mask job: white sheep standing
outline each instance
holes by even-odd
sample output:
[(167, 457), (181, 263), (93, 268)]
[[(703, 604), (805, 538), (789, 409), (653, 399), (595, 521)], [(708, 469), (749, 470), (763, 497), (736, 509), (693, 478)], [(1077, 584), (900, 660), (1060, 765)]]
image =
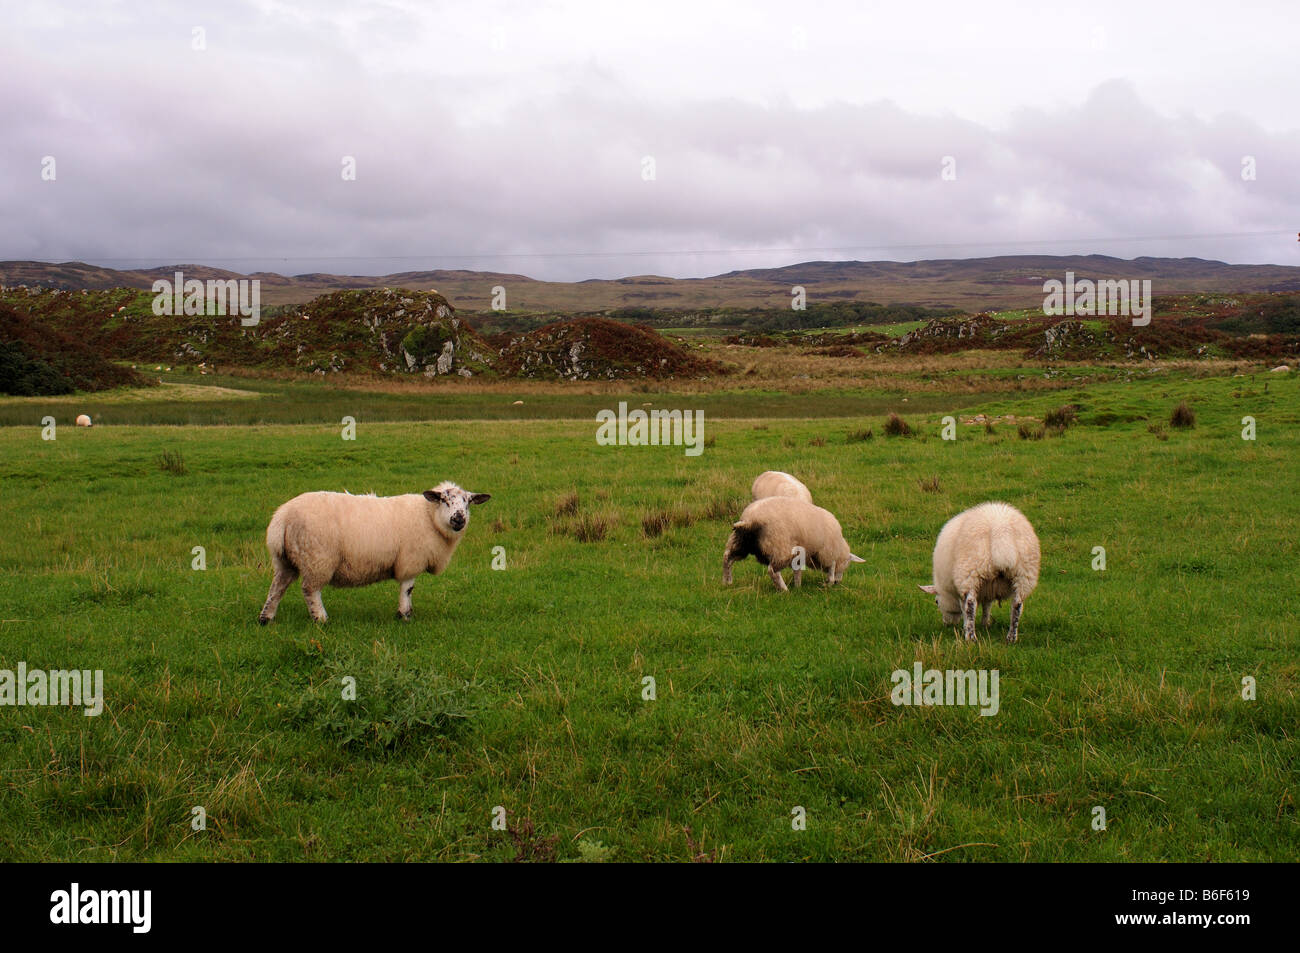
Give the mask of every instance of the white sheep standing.
[(299, 576), (309, 612), (317, 623), (328, 619), (320, 594), (324, 586), (357, 587), (392, 578), (399, 581), (398, 618), (409, 621), (412, 613), (411, 595), (416, 577), (425, 572), (440, 574), (446, 569), (469, 522), (469, 505), (487, 502), (490, 494), (470, 493), (447, 480), (421, 494), (382, 497), (330, 492), (307, 492), (278, 507), (268, 526), (266, 540), (275, 573), (258, 622), (269, 624), (287, 587)]
[(81, 414), (76, 417), (75, 424), (79, 427), (90, 427), (94, 425), (89, 415), (85, 414)]
[(850, 562), (866, 562), (850, 552), (849, 544), (844, 540), (839, 522), (829, 511), (802, 500), (787, 496), (772, 496), (757, 500), (748, 505), (734, 524), (724, 552), (723, 584), (732, 583), (732, 564), (751, 555), (767, 567), (768, 574), (779, 591), (788, 591), (780, 572), (788, 566), (794, 565), (793, 584), (800, 587), (803, 568), (809, 567), (826, 572), (828, 585), (838, 584)]
[(988, 627), (991, 603), (1010, 597), (1012, 602), (1007, 643), (1016, 643), (1023, 602), (1036, 588), (1041, 560), (1039, 541), (1028, 519), (1013, 506), (1000, 502), (987, 502), (967, 510), (950, 519), (941, 530), (933, 554), (933, 584), (919, 586), (921, 590), (934, 596), (946, 625), (963, 624), (965, 640), (976, 639), (975, 618), (977, 605), (983, 605), (982, 625)]
[(768, 470), (762, 473), (754, 480), (751, 488), (752, 500), (757, 500), (769, 497), (782, 496), (798, 499), (810, 504), (813, 502), (811, 493), (806, 485), (788, 473)]

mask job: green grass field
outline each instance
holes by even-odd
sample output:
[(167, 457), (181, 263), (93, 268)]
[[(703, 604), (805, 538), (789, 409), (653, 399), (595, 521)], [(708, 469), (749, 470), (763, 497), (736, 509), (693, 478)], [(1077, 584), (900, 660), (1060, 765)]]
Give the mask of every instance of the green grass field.
[[(1028, 860), (1293, 860), (1298, 854), (1297, 552), (1300, 386), (1287, 379), (1158, 377), (1045, 394), (914, 398), (906, 407), (917, 437), (884, 437), (885, 395), (860, 394), (860, 416), (824, 417), (813, 394), (781, 420), (757, 397), (655, 398), (656, 406), (707, 407), (704, 454), (690, 459), (677, 447), (598, 447), (594, 420), (450, 420), (473, 411), (424, 397), (418, 422), (383, 422), (397, 396), (353, 397), (295, 392), (293, 412), (319, 423), (244, 424), (257, 400), (175, 402), (180, 423), (233, 419), (239, 426), (145, 426), (133, 404), (105, 405), (106, 426), (76, 431), (60, 404), (57, 441), (41, 440), (42, 402), (0, 401), (0, 447), (0, 667), (104, 669), (105, 713), (95, 719), (69, 708), (0, 707), (0, 858), (12, 860), (508, 860), (514, 857), (633, 860)], [(295, 586), (269, 628), (255, 623), (270, 578), (263, 531), (274, 506), (305, 489), (416, 492), (445, 478), (487, 493), (447, 574), (416, 583), (414, 621), (395, 621), (396, 584), (324, 592), (331, 622), (311, 624)], [(961, 644), (915, 584), (928, 581), (932, 542), (947, 516), (990, 497), (1014, 502), (1034, 521), (1044, 547), (1041, 586), (1027, 601), (1019, 645), (1005, 646), (1006, 606), (976, 645)], [(721, 549), (755, 474), (768, 467), (795, 472), (840, 519), (861, 564), (831, 591), (810, 571), (801, 590), (778, 595), (753, 560), (738, 564), (733, 587), (720, 585)], [(998, 669), (1001, 710), (990, 718), (969, 707), (895, 707), (890, 673), (919, 661), (927, 668)], [(1060, 436), (1021, 440), (1014, 426), (961, 426), (955, 443), (940, 439), (940, 418), (950, 412), (1033, 415), (1074, 402), (1081, 422)], [(1169, 429), (1169, 412), (1185, 398), (1197, 412), (1195, 429)], [(356, 441), (340, 439), (339, 412), (357, 417)], [(356, 677), (358, 701), (338, 700), (343, 675)], [(183, 457), (184, 475), (160, 468), (163, 451)], [(641, 521), (659, 514), (669, 528), (647, 537)], [(572, 397), (574, 415), (611, 398)], [(1242, 416), (1257, 418), (1257, 440), (1242, 440)], [(492, 829), (500, 805), (517, 835)], [(1257, 680), (1257, 699), (1242, 699), (1243, 677)], [(206, 548), (206, 570), (192, 569), (194, 546)], [(192, 808), (205, 809), (207, 830), (192, 829)], [(1094, 807), (1106, 809), (1107, 830), (1093, 830)], [(1096, 546), (1106, 548), (1106, 571), (1092, 569)], [(794, 808), (806, 809), (806, 830), (792, 830)], [(507, 568), (490, 567), (499, 545)]]

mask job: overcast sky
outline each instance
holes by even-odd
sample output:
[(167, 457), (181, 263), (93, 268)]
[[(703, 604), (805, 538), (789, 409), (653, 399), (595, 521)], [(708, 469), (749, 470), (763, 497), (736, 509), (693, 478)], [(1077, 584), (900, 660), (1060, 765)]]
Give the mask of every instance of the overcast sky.
[[(495, 270), (560, 280), (653, 273), (687, 277), (815, 259), (917, 259), (1027, 253), (1190, 256), (1300, 265), (1300, 122), (1296, 0), (1152, 3), (847, 2), (843, 3), (573, 2), (523, 4), (382, 2), (38, 3), (6, 3), (0, 47), (0, 259), (86, 260), (121, 268), (195, 261), (243, 271), (379, 273), (444, 267)], [(355, 179), (344, 179), (344, 156), (355, 159)], [(1244, 157), (1253, 157), (1255, 179), (1243, 179)]]

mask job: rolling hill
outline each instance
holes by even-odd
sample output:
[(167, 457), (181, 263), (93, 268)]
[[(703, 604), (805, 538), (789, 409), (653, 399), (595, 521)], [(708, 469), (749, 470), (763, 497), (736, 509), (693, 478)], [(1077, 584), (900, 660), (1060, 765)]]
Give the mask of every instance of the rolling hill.
[(929, 307), (951, 306), (972, 312), (1041, 306), (1043, 281), (1073, 271), (1078, 278), (1151, 279), (1154, 294), (1169, 295), (1211, 291), (1228, 293), (1300, 291), (1300, 267), (1280, 265), (1235, 265), (1195, 258), (1137, 258), (1128, 260), (1105, 256), (1056, 256), (1036, 255), (908, 262), (812, 261), (775, 268), (734, 271), (710, 277), (680, 279), (651, 275), (569, 282), (548, 282), (510, 273), (455, 270), (408, 271), (380, 276), (351, 276), (315, 273), (292, 276), (261, 272), (246, 275), (199, 265), (181, 265), (139, 270), (118, 270), (77, 262), (56, 264), (28, 261), (0, 261), (0, 285), (39, 285), (66, 290), (124, 288), (149, 289), (157, 278), (171, 279), (177, 269), (194, 278), (259, 278), (263, 305), (299, 304), (338, 290), (402, 287), (418, 290), (436, 289), (460, 312), (490, 311), (493, 286), (505, 286), (510, 311), (594, 312), (629, 307), (669, 308), (720, 307), (789, 309), (793, 285), (805, 286), (809, 302), (844, 301), (906, 302)]

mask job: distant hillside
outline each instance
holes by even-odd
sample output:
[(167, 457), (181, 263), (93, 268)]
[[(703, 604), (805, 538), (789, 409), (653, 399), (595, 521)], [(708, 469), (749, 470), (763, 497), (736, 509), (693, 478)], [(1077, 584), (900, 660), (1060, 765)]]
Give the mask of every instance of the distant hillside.
[(28, 284), (71, 290), (128, 287), (148, 290), (157, 278), (170, 279), (177, 269), (194, 278), (260, 278), (263, 304), (302, 303), (336, 290), (398, 287), (421, 291), (438, 290), (458, 311), (489, 312), (494, 286), (504, 286), (511, 312), (606, 312), (622, 308), (682, 309), (703, 308), (755, 308), (790, 310), (792, 286), (804, 286), (809, 304), (843, 301), (906, 303), (930, 308), (953, 307), (972, 312), (1040, 306), (1043, 281), (1073, 271), (1078, 278), (1152, 279), (1154, 294), (1169, 295), (1202, 292), (1234, 293), (1300, 291), (1300, 266), (1236, 265), (1194, 258), (1139, 258), (1128, 260), (1104, 256), (1051, 256), (1037, 255), (909, 262), (815, 261), (775, 268), (735, 271), (707, 278), (677, 279), (650, 275), (576, 282), (546, 282), (515, 274), (453, 270), (406, 272), (381, 276), (242, 274), (196, 265), (120, 271), (79, 263), (0, 262), (0, 285)]
[(0, 303), (0, 393), (23, 396), (42, 396), (70, 393), (76, 390), (93, 391), (123, 386), (146, 386), (154, 383), (136, 372), (112, 363), (97, 350), (76, 337), (63, 334), (30, 315)]
[[(600, 319), (555, 322), (533, 332), (490, 343), (452, 309), (440, 294), (399, 289), (348, 290), (323, 295), (302, 306), (275, 306), (264, 309), (258, 325), (244, 327), (237, 315), (154, 315), (150, 293), (128, 288), (91, 291), (3, 288), (0, 294), (0, 373), (19, 381), (12, 393), (63, 393), (75, 389), (95, 389), (95, 380), (117, 373), (110, 385), (138, 382), (138, 375), (105, 362), (104, 358), (145, 363), (319, 373), (358, 372), (364, 374), (435, 377), (488, 375), (594, 380), (707, 376), (724, 370), (658, 333), (632, 324)], [(48, 373), (47, 363), (61, 368), (89, 368), (93, 358), (95, 374)]]
[(337, 292), (322, 296), (301, 307), (268, 307), (257, 326), (243, 327), (238, 316), (200, 315), (154, 315), (151, 294), (126, 287), (101, 291), (0, 291), (0, 307), (10, 307), (36, 329), (46, 328), (59, 342), (73, 342), (116, 360), (234, 366), (327, 373), (341, 371), (416, 373), (429, 377), (445, 374), (468, 376), (488, 370), (497, 353), (457, 316), (439, 294), (381, 289)]

